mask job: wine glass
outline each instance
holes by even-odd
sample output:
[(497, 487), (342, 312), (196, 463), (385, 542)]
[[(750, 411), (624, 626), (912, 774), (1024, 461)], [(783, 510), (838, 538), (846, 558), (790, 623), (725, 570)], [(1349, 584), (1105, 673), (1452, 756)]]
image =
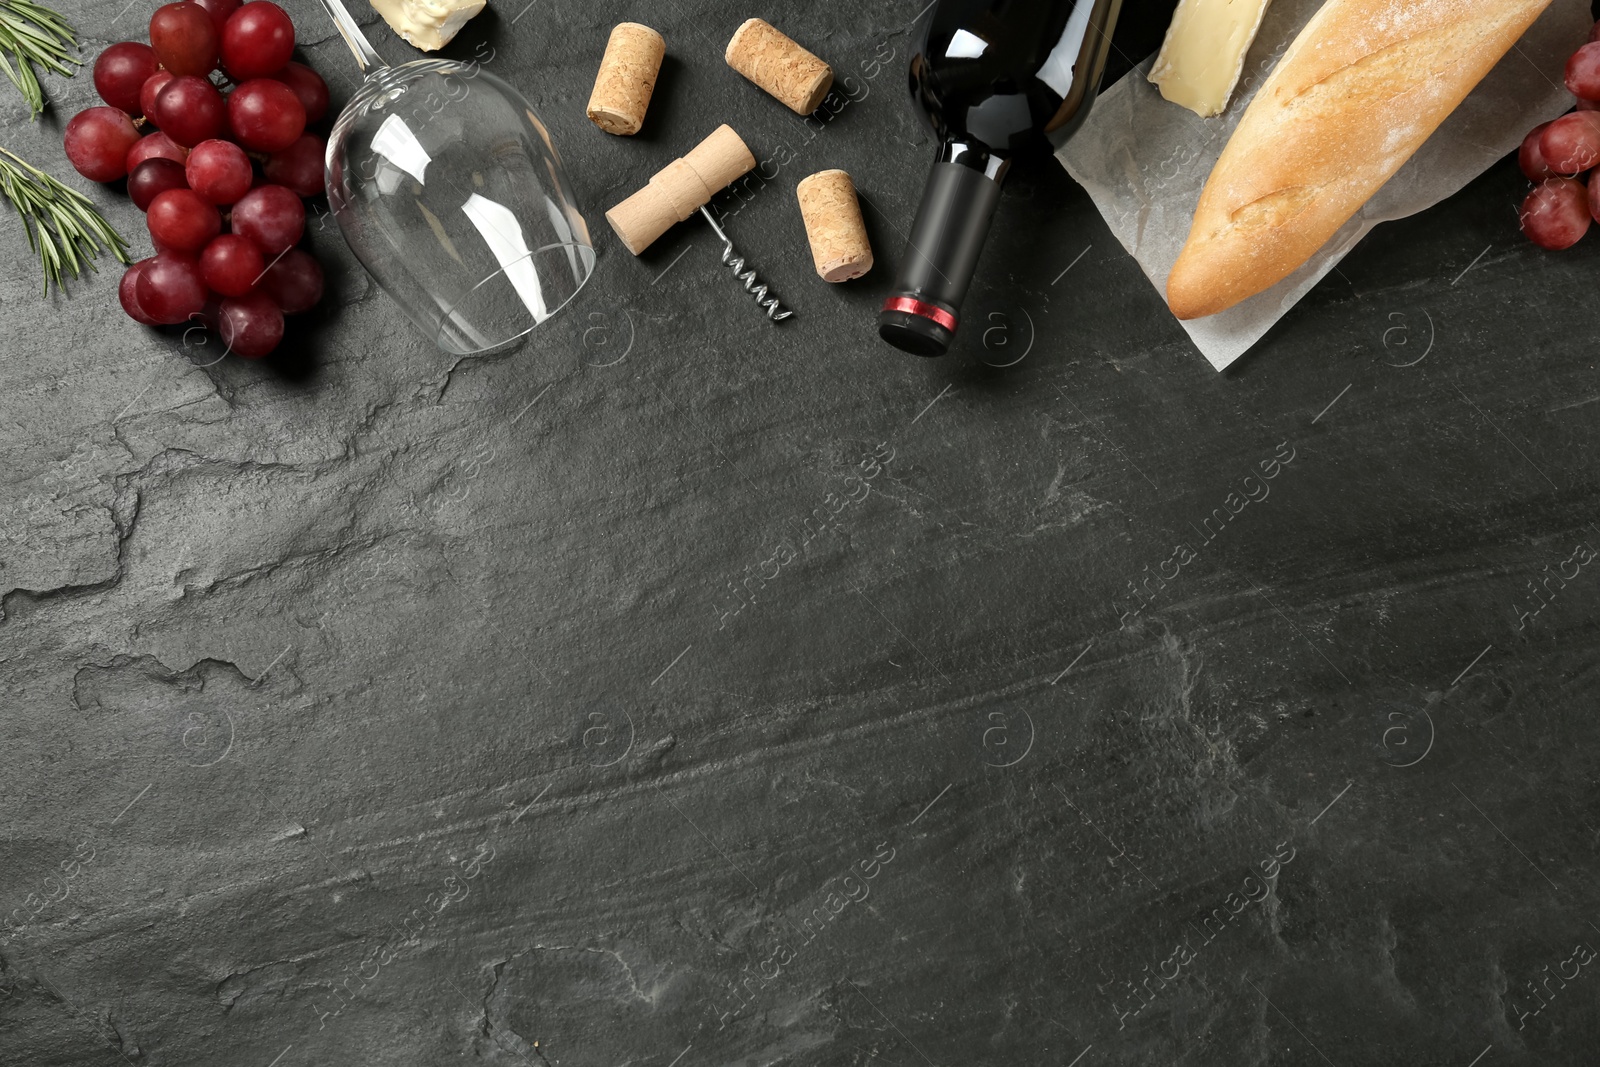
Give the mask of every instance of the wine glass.
[(595, 250), (547, 129), (520, 92), (475, 65), (428, 58), (390, 67), (378, 56), (340, 0), (321, 0), (366, 77), (336, 120), (327, 147), (325, 179), (330, 208), (347, 243), (369, 273), (423, 332), (448, 354), (466, 355), (500, 347), (527, 334), (572, 299), (594, 271)]

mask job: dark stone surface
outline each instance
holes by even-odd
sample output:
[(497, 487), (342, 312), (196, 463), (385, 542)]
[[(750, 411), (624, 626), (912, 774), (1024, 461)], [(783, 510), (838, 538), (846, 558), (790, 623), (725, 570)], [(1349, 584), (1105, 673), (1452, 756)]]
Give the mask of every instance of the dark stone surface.
[[(444, 361), (366, 280), (330, 229), (311, 236), (336, 283), (330, 311), (279, 361), (217, 364), (121, 317), (112, 270), (47, 305), (10, 221), (5, 279), (3, 637), (8, 750), (0, 895), (17, 925), (0, 945), (0, 1060), (9, 1065), (638, 1064), (1569, 1064), (1593, 1062), (1600, 976), (1553, 979), (1581, 942), (1600, 946), (1595, 771), (1600, 563), (1586, 564), (1533, 616), (1529, 589), (1600, 538), (1596, 525), (1595, 238), (1552, 256), (1516, 232), (1523, 181), (1508, 161), (1432, 212), (1377, 231), (1230, 373), (1210, 371), (1068, 177), (1052, 164), (1021, 172), (1001, 211), (957, 354), (927, 363), (887, 350), (871, 331), (931, 150), (899, 87), (919, 2), (757, 11), (721, 0), (591, 4), (537, 0), (486, 13), (449, 50), (495, 49), (489, 65), (532, 97), (564, 152), (602, 251), (597, 274), (576, 302), (510, 357)], [(703, 222), (689, 221), (635, 261), (605, 228), (601, 213), (722, 120), (782, 167), (727, 220), (734, 238), (798, 316), (774, 329), (735, 287)], [(810, 127), (728, 71), (719, 54), (734, 26), (761, 12), (854, 77), (854, 100)], [(860, 283), (829, 288), (812, 275), (792, 190), (801, 176), (834, 165), (857, 175), (880, 265)], [(626, 17), (659, 26), (672, 54), (642, 136), (610, 139), (581, 117), (606, 29)], [(36, 128), (5, 91), (4, 143), (64, 173), (58, 130), (93, 94), (88, 76), (48, 83), (56, 106)], [(292, 0), (310, 60), (346, 96), (355, 71), (313, 3)], [(149, 11), (66, 2), (96, 48), (139, 31)], [(144, 253), (142, 220), (115, 189), (94, 194)], [(1131, 983), (1180, 969), (1138, 1015)], [(1270, 481), (1246, 480), (1274, 455), (1293, 458)], [(1142, 609), (1128, 586), (1166, 568)], [(397, 60), (407, 49), (375, 24), (378, 48)]]

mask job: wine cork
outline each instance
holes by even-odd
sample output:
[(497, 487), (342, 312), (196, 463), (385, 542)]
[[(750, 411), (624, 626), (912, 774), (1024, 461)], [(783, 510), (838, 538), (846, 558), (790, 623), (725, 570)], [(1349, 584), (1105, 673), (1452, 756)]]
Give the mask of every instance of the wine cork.
[(836, 283), (856, 278), (868, 272), (873, 264), (873, 256), (856, 193), (850, 176), (845, 170), (833, 169), (812, 174), (798, 184), (797, 195), (817, 272), (826, 282)]
[(811, 115), (823, 101), (833, 84), (833, 73), (829, 65), (762, 19), (752, 18), (741, 25), (728, 44), (725, 55), (728, 65), (802, 116)]
[(625, 22), (616, 26), (611, 32), (586, 111), (587, 117), (605, 132), (630, 137), (639, 131), (651, 98), (665, 51), (664, 39), (657, 31), (638, 23)]
[(755, 167), (756, 160), (731, 126), (722, 125), (682, 158), (675, 160), (652, 177), (646, 186), (607, 212), (606, 218), (631, 253), (639, 255), (669, 228), (696, 211), (728, 184)]

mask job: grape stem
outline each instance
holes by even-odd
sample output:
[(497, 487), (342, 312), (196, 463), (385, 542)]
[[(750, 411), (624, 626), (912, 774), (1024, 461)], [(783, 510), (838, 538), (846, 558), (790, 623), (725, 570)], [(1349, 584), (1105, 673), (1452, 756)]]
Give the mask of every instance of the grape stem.
[(128, 244), (85, 196), (0, 145), (0, 191), (19, 214), (31, 248), (39, 255), (43, 274), (43, 294), (48, 295), (51, 283), (64, 292), (63, 270), (76, 280), (84, 267), (98, 271), (93, 259), (103, 250), (108, 250), (119, 262), (128, 263)]
[(22, 94), (30, 109), (30, 119), (36, 119), (44, 106), (44, 95), (34, 65), (70, 77), (81, 63), (74, 55), (78, 45), (73, 26), (60, 14), (31, 0), (0, 0), (0, 64), (6, 75)]

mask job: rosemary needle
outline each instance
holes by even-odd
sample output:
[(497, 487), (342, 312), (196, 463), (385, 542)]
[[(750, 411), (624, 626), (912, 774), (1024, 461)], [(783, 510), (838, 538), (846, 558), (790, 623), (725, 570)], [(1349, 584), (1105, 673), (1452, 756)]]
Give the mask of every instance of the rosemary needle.
[[(39, 255), (44, 278), (43, 287), (46, 296), (52, 283), (64, 289), (63, 270), (76, 280), (84, 267), (97, 270), (93, 260), (104, 247), (122, 263), (128, 263), (126, 243), (85, 196), (0, 146), (0, 191), (19, 214), (31, 248)], [(0, 66), (30, 107), (30, 119), (36, 119), (44, 105), (44, 95), (34, 66), (70, 77), (81, 63), (74, 54), (78, 46), (74, 29), (62, 15), (31, 0), (0, 0)]]
[(84, 267), (98, 271), (93, 259), (103, 247), (122, 263), (129, 263), (126, 242), (84, 196), (0, 146), (0, 191), (18, 212), (31, 247), (39, 254), (44, 276), (44, 291), (47, 296), (51, 282), (63, 289), (63, 269), (76, 279)]
[(36, 118), (44, 106), (44, 96), (34, 65), (70, 77), (81, 63), (73, 54), (78, 48), (74, 28), (58, 13), (31, 0), (0, 0), (0, 67), (21, 93), (30, 108), (30, 118)]

